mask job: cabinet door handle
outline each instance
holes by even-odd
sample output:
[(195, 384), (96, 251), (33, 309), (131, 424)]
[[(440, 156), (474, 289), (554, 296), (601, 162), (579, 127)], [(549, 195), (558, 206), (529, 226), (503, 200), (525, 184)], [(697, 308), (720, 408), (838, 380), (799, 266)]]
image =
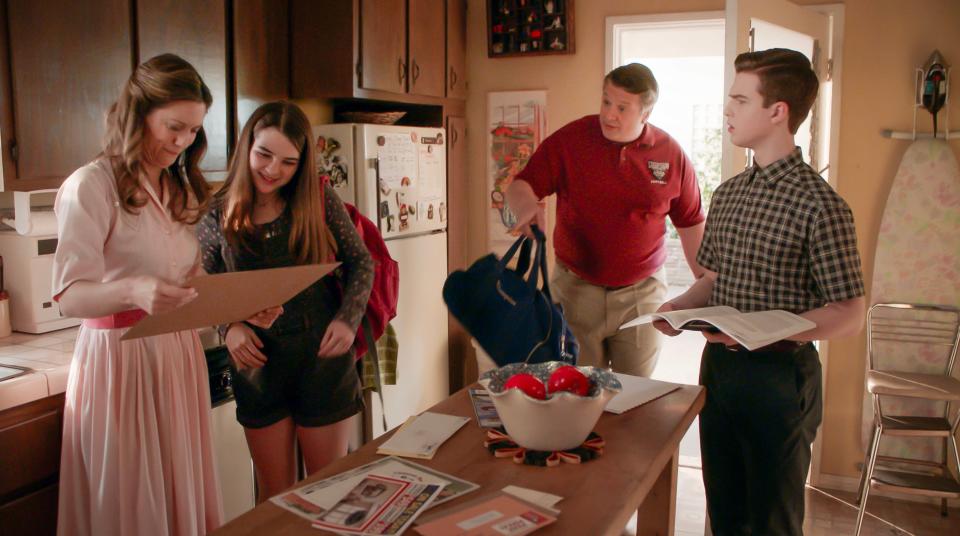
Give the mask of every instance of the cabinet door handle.
[(457, 83), (458, 79), (457, 75), (453, 67), (451, 65), (450, 70), (450, 89), (454, 89)]
[(458, 131), (454, 128), (455, 129), (451, 129), (451, 149), (455, 146), (458, 141), (459, 136), (458, 135)]
[(412, 81), (415, 83), (418, 79), (420, 75), (420, 68), (418, 64), (415, 60), (412, 61), (413, 71), (413, 76)]
[(401, 85), (404, 83), (406, 76), (406, 66), (404, 63), (402, 58), (398, 58), (398, 67), (399, 81)]

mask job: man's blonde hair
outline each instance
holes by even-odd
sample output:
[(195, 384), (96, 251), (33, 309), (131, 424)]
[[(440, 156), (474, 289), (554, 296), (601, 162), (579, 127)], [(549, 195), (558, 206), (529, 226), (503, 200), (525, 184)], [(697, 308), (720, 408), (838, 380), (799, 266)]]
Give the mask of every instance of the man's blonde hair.
[(649, 110), (656, 103), (658, 96), (658, 84), (651, 70), (644, 65), (637, 63), (631, 63), (615, 68), (604, 77), (604, 84), (610, 83), (630, 93), (640, 95), (644, 110)]

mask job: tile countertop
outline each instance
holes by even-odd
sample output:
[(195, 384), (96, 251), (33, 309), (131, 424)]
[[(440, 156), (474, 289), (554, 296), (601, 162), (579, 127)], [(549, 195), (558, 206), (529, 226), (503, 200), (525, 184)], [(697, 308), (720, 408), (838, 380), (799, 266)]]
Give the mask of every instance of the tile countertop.
[(33, 372), (0, 382), (0, 411), (65, 391), (70, 364), (78, 329), (74, 327), (37, 335), (14, 332), (11, 336), (0, 338), (0, 364), (29, 369)]

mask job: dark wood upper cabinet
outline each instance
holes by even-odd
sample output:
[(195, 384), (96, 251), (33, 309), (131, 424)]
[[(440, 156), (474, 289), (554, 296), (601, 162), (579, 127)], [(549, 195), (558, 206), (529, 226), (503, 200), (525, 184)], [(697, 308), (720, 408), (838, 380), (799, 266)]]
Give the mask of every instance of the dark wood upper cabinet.
[(440, 97), (445, 97), (445, 31), (446, 23), (444, 3), (436, 0), (409, 0), (409, 52), (408, 56), (409, 70), (409, 92), (413, 94)]
[(466, 0), (447, 0), (447, 53), (446, 94), (448, 98), (467, 99), (466, 70), (466, 15), (467, 5)]
[(418, 104), (436, 104), (446, 96), (446, 39), (447, 27), (446, 2), (442, 0), (328, 0), (321, 2), (310, 0), (291, 0), (291, 96), (297, 98), (357, 98)]
[(288, 99), (290, 94), (289, 81), (289, 2), (273, 0), (233, 0), (233, 42), (236, 107), (236, 131), (238, 135), (248, 118), (259, 105), (272, 101)]
[(174, 53), (189, 61), (198, 71), (213, 95), (214, 101), (203, 124), (208, 144), (207, 152), (201, 164), (202, 169), (208, 171), (221, 171), (227, 168), (232, 126), (232, 108), (228, 92), (227, 39), (227, 21), (226, 0), (206, 0), (201, 2), (190, 0), (136, 0), (138, 57), (141, 62), (163, 53)]
[(0, 54), (0, 146), (2, 150), (3, 190), (27, 190), (58, 187), (65, 177), (95, 157), (102, 148), (105, 112), (116, 98), (132, 67), (130, 21), (130, 3), (125, 0), (92, 0), (81, 2), (70, 0), (8, 0), (1, 5)]
[(359, 71), (360, 88), (403, 93), (407, 88), (408, 65), (406, 51), (406, 0), (361, 0), (360, 21), (360, 53), (361, 59)]

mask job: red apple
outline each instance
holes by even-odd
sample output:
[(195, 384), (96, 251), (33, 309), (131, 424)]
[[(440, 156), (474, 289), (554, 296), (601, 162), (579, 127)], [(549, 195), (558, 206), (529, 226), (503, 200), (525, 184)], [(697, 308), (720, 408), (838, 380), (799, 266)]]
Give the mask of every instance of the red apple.
[(546, 398), (546, 390), (543, 382), (531, 374), (525, 373), (518, 373), (510, 377), (505, 384), (504, 390), (514, 388), (520, 389), (524, 393), (533, 398), (542, 400)]
[(548, 389), (550, 393), (562, 391), (567, 391), (580, 396), (587, 396), (591, 386), (589, 378), (588, 378), (574, 366), (567, 365), (559, 368), (552, 373), (548, 381)]

